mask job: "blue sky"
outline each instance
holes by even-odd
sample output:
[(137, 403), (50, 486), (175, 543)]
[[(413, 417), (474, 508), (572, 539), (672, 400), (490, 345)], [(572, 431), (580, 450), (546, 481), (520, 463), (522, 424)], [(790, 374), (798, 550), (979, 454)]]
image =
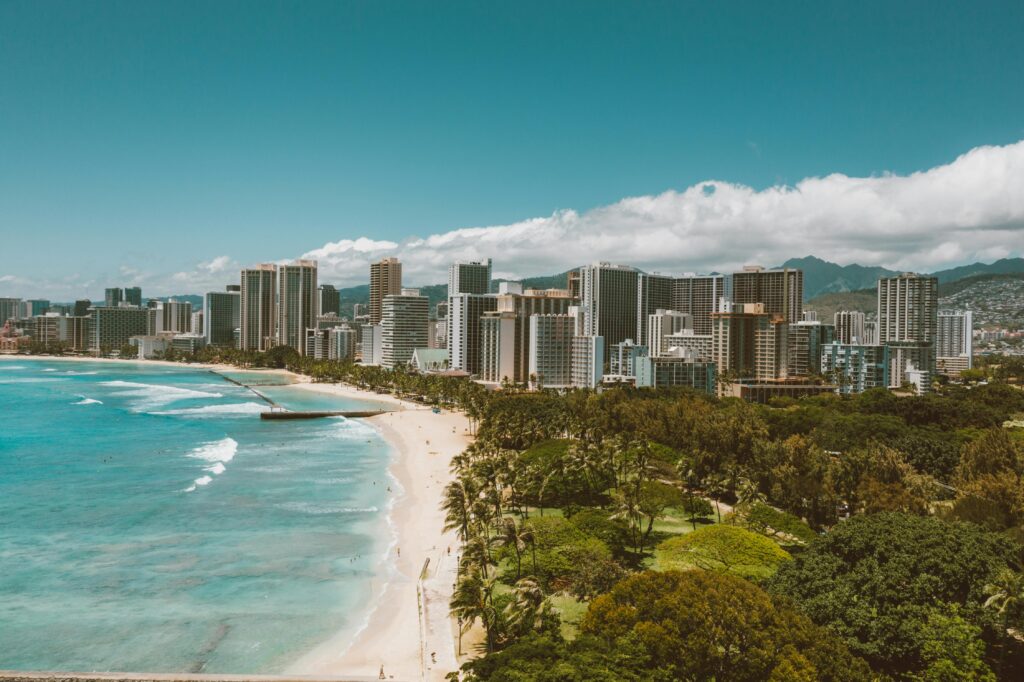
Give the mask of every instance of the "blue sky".
[[(52, 297), (109, 282), (141, 283), (156, 295), (220, 278), (237, 264), (348, 250), (328, 274), (341, 283), (366, 279), (360, 255), (407, 250), (408, 240), (475, 226), (508, 226), (570, 210), (585, 215), (629, 197), (653, 197), (712, 179), (759, 191), (838, 173), (854, 178), (928, 171), (984, 144), (1007, 149), (1024, 137), (1024, 2), (917, 2), (803, 3), (567, 2), (515, 3), (404, 2), (0, 2), (0, 249), (0, 294), (46, 290)], [(917, 241), (911, 248), (942, 253), (905, 261), (910, 265), (944, 265), (984, 255), (1020, 255), (1023, 237), (1013, 203), (1008, 225), (980, 250)], [(791, 253), (897, 262), (897, 255), (840, 241)], [(525, 275), (561, 265), (558, 258), (501, 263), (502, 253), (493, 253), (496, 270)], [(686, 239), (672, 261), (654, 265), (681, 270), (715, 265), (721, 250), (688, 258)], [(446, 257), (473, 251), (467, 243), (409, 271), (431, 282)], [(566, 268), (601, 252), (601, 248), (557, 249)], [(761, 247), (736, 255), (736, 261), (777, 255)], [(359, 237), (373, 243), (364, 250), (344, 245)]]

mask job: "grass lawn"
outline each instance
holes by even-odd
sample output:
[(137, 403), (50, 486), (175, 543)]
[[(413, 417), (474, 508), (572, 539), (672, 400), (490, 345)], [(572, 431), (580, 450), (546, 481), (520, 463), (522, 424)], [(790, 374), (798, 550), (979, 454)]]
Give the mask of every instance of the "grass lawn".
[(578, 633), (580, 621), (587, 610), (588, 604), (580, 601), (569, 595), (557, 595), (550, 598), (551, 603), (559, 613), (561, 620), (561, 633), (564, 638), (568, 640), (574, 639)]

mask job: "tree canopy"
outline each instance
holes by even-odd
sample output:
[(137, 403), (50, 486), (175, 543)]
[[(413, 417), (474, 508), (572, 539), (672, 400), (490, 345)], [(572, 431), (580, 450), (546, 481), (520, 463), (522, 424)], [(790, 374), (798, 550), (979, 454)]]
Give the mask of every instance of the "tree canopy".
[(870, 673), (864, 662), (851, 655), (841, 641), (790, 608), (773, 602), (769, 595), (751, 583), (734, 576), (696, 571), (645, 572), (624, 578), (609, 593), (594, 600), (580, 626), (583, 633), (594, 636), (612, 650), (634, 651), (655, 674), (651, 679), (761, 681), (794, 666), (811, 672), (816, 680), (870, 680)]
[(688, 534), (671, 538), (661, 543), (657, 548), (658, 566), (663, 569), (702, 569), (757, 580), (772, 576), (782, 564), (790, 559), (790, 555), (779, 547), (775, 542), (763, 536), (735, 526), (718, 524), (701, 528)]
[(877, 670), (894, 675), (924, 672), (928, 664), (924, 646), (934, 608), (947, 604), (956, 606), (965, 620), (982, 629), (990, 640), (999, 636), (991, 617), (983, 608), (986, 583), (1019, 559), (1020, 547), (1009, 540), (971, 525), (899, 513), (884, 513), (851, 518), (824, 535), (782, 567), (768, 583), (769, 592), (789, 598), (815, 622), (837, 633), (853, 652), (865, 658)]

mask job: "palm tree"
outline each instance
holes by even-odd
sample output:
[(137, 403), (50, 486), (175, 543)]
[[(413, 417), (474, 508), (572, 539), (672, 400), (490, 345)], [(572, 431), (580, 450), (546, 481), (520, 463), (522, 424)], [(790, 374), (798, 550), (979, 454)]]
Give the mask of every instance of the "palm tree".
[(481, 622), (485, 630), (487, 651), (491, 653), (494, 649), (498, 613), (493, 604), (494, 580), (485, 578), (472, 572), (462, 576), (456, 585), (450, 604), (451, 612), (459, 618), (463, 625), (460, 635), (470, 628), (478, 618)]
[(983, 607), (993, 609), (1001, 616), (1005, 628), (1009, 629), (1020, 622), (1021, 613), (1024, 609), (1024, 574), (1018, 573), (1010, 569), (1004, 569), (994, 577), (993, 582), (985, 585), (984, 592), (988, 597)]
[(506, 606), (505, 615), (511, 630), (517, 634), (524, 635), (530, 632), (542, 629), (553, 615), (554, 611), (550, 603), (546, 598), (538, 582), (530, 578), (524, 578), (517, 581), (514, 590), (514, 599)]
[(504, 518), (503, 520), (500, 535), (495, 539), (504, 546), (510, 547), (514, 550), (516, 559), (516, 579), (519, 580), (521, 575), (521, 566), (522, 552), (526, 547), (526, 541), (522, 532), (522, 528), (516, 524), (515, 520), (511, 518)]
[(457, 479), (445, 486), (442, 508), (446, 513), (444, 531), (457, 530), (459, 538), (464, 542), (468, 540), (470, 533), (472, 496), (462, 479)]

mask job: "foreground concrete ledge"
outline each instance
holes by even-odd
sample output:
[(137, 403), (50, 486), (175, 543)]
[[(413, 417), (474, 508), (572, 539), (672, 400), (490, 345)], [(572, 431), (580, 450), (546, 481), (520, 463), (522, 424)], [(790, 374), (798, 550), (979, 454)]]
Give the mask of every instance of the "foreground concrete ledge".
[[(15, 671), (11, 670), (0, 670), (0, 681), (5, 682), (378, 682), (380, 677), (352, 676), (284, 675), (203, 674), (175, 673), (90, 672)], [(403, 681), (389, 676), (387, 680)]]

